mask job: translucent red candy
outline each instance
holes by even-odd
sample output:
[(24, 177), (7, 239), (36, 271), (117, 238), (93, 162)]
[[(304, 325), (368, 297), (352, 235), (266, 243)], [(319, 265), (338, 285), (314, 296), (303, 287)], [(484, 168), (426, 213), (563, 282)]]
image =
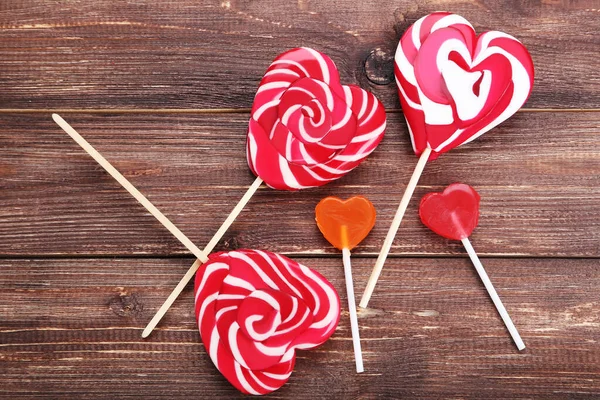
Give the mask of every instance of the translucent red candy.
[(429, 228), (436, 233), (446, 238), (454, 240), (461, 240), (470, 236), (472, 232), (478, 224), (480, 195), (473, 188), (465, 184), (459, 183), (449, 185), (442, 193), (429, 193), (422, 198), (419, 209), (419, 214), (422, 222)]

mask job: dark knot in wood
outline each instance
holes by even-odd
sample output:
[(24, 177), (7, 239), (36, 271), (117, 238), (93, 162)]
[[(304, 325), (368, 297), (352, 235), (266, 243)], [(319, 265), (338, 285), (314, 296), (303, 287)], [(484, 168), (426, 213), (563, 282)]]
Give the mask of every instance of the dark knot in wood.
[(135, 318), (141, 315), (143, 309), (143, 305), (138, 299), (137, 295), (134, 293), (130, 293), (126, 291), (122, 291), (111, 299), (109, 305), (110, 309), (117, 315), (121, 317), (131, 318)]
[(225, 238), (219, 243), (218, 248), (219, 251), (231, 251), (239, 249), (244, 247), (244, 242), (240, 234), (234, 231), (229, 237)]
[(366, 75), (370, 82), (377, 85), (388, 85), (394, 81), (394, 53), (392, 50), (385, 47), (376, 47), (369, 54), (365, 62), (365, 69)]

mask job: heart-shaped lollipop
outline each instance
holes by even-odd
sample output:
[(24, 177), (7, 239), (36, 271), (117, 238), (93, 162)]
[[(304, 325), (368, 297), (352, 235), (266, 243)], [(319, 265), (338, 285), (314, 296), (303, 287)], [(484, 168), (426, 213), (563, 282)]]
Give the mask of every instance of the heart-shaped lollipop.
[(468, 238), (477, 225), (479, 216), (479, 205), (480, 197), (476, 191), (468, 185), (460, 183), (450, 184), (442, 193), (429, 193), (422, 198), (419, 210), (419, 214), (422, 221), (427, 227), (439, 235), (452, 240), (460, 240)]
[(359, 87), (352, 85), (341, 85), (337, 68), (329, 56), (309, 48), (295, 48), (279, 55), (268, 68), (258, 88), (252, 108), (247, 141), (247, 157), (250, 169), (268, 185), (275, 189), (295, 190), (323, 185), (344, 175), (359, 165), (376, 147), (383, 137), (386, 124), (385, 110), (375, 96)]
[(374, 226), (376, 218), (376, 212), (372, 203), (367, 199), (361, 196), (356, 196), (344, 201), (336, 197), (327, 197), (320, 201), (315, 210), (317, 225), (324, 236), (333, 246), (342, 251), (347, 293), (354, 352), (357, 372), (364, 372), (359, 332), (358, 321), (355, 302), (353, 282), (351, 270), (351, 250), (365, 238)]
[[(329, 338), (337, 326), (340, 314), (340, 302), (337, 293), (331, 284), (318, 273), (287, 258), (273, 253), (251, 250), (243, 250), (227, 253), (218, 253), (208, 256), (197, 247), (74, 129), (56, 113), (52, 118), (91, 156), (198, 257), (196, 261), (157, 314), (143, 332), (141, 337), (147, 337), (165, 312), (201, 265), (205, 263), (196, 276), (195, 286), (196, 314), (202, 339), (209, 354), (215, 365), (236, 388), (247, 394), (263, 394), (271, 392), (282, 386), (290, 376), (295, 362), (295, 349), (309, 349), (318, 346)], [(228, 225), (209, 244), (207, 248), (212, 249)], [(252, 186), (260, 185), (260, 181)]]
[(533, 62), (527, 49), (515, 38), (505, 33), (496, 31), (485, 32), (478, 37), (470, 23), (462, 17), (451, 13), (437, 12), (421, 18), (408, 29), (401, 39), (395, 57), (395, 73), (401, 104), (409, 129), (414, 150), (418, 156), (428, 147), (432, 150), (430, 159), (435, 159), (440, 154), (460, 145), (471, 141), (512, 116), (526, 101), (531, 91), (534, 78)]
[(294, 367), (296, 349), (312, 349), (322, 344), (332, 335), (338, 325), (340, 314), (340, 302), (336, 290), (321, 274), (280, 255), (260, 250), (240, 250), (227, 253), (211, 254), (207, 263), (203, 264), (196, 275), (195, 286), (195, 311), (203, 343), (214, 364), (234, 387), (246, 394), (267, 394), (280, 388), (289, 378)]
[[(317, 206), (315, 210), (316, 221), (319, 228), (324, 237), (335, 247), (340, 250), (347, 248), (351, 250), (355, 247), (367, 236), (374, 226), (376, 218), (376, 212), (374, 207), (369, 200), (361, 196), (355, 196), (345, 201), (335, 197), (328, 197), (322, 200)], [(342, 234), (345, 228), (345, 235)]]
[(531, 91), (534, 77), (533, 62), (527, 49), (515, 38), (507, 34), (495, 31), (485, 32), (478, 37), (470, 23), (461, 16), (444, 12), (437, 12), (419, 19), (402, 36), (395, 55), (395, 74), (401, 104), (408, 127), (413, 149), (420, 157), (392, 222), (360, 303), (360, 307), (366, 307), (371, 296), (407, 207), (420, 177), (428, 160), (433, 160), (446, 151), (473, 140), (512, 116), (526, 101)]
[(518, 349), (523, 350), (525, 345), (508, 313), (470, 242), (468, 237), (477, 225), (479, 216), (479, 204), (480, 196), (472, 187), (461, 183), (456, 183), (449, 186), (441, 193), (430, 193), (424, 196), (421, 201), (419, 211), (420, 218), (425, 225), (436, 233), (449, 239), (460, 240), (463, 244), (472, 262)]

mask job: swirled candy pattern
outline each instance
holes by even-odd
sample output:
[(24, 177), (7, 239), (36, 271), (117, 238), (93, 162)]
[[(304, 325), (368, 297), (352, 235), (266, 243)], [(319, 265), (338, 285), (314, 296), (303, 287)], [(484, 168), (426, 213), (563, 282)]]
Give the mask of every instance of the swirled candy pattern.
[(496, 31), (486, 32), (477, 37), (471, 24), (464, 18), (454, 14), (439, 12), (421, 18), (410, 27), (401, 38), (395, 57), (395, 75), (402, 107), (408, 126), (414, 150), (418, 156), (427, 148), (432, 149), (430, 160), (459, 145), (470, 142), (512, 116), (526, 101), (531, 91), (534, 78), (533, 62), (527, 49), (515, 38), (505, 33)]
[(376, 147), (383, 138), (386, 125), (385, 109), (375, 96), (356, 86), (341, 85), (337, 68), (328, 56), (309, 48), (296, 48), (279, 55), (268, 68), (258, 88), (251, 112), (247, 138), (247, 159), (251, 170), (272, 188), (284, 190), (296, 190), (323, 185), (344, 175), (359, 165)]
[(202, 340), (214, 364), (230, 383), (243, 393), (256, 395), (269, 393), (281, 387), (289, 378), (294, 367), (296, 349), (312, 349), (322, 344), (332, 335), (338, 324), (340, 315), (340, 301), (337, 293), (331, 284), (317, 272), (278, 254), (256, 250), (240, 250), (227, 253), (216, 253), (211, 255), (208, 262), (201, 266), (197, 273), (195, 283), (195, 311)]

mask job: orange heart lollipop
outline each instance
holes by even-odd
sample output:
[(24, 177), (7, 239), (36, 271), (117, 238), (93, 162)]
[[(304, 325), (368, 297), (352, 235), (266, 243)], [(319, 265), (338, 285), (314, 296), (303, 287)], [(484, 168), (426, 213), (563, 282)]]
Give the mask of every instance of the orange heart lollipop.
[(347, 249), (351, 250), (355, 247), (367, 236), (374, 226), (376, 218), (376, 212), (372, 203), (364, 197), (360, 196), (356, 196), (344, 201), (336, 197), (325, 197), (316, 207), (316, 221), (319, 228), (326, 240), (339, 250)]
[(353, 345), (355, 355), (356, 369), (358, 373), (364, 372), (360, 341), (357, 315), (351, 271), (350, 250), (357, 246), (368, 234), (374, 226), (376, 218), (375, 208), (369, 200), (360, 196), (356, 196), (344, 201), (336, 197), (328, 197), (319, 202), (315, 209), (317, 225), (324, 236), (332, 245), (342, 251), (351, 326)]

